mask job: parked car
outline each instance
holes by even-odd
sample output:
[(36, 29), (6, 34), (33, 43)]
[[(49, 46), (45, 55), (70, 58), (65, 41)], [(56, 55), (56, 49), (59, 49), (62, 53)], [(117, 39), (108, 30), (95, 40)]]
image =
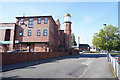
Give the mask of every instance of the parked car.
[(16, 52), (19, 52), (21, 50), (14, 50), (12, 51), (6, 51), (10, 53)]
[(6, 51), (9, 53), (20, 52), (27, 52), (27, 50), (15, 50), (11, 51)]
[(120, 53), (120, 51), (115, 51), (115, 53)]
[(27, 50), (22, 50), (22, 52), (27, 52)]
[(103, 53), (107, 52), (107, 50), (100, 50), (101, 53)]
[(84, 50), (81, 52), (87, 52), (89, 50)]

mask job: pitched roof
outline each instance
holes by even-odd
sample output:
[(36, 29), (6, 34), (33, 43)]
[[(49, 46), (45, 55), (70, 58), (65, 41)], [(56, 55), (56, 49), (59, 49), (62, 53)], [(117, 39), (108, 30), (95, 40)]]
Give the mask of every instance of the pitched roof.
[(91, 47), (87, 44), (79, 44), (80, 49), (81, 48), (84, 48)]

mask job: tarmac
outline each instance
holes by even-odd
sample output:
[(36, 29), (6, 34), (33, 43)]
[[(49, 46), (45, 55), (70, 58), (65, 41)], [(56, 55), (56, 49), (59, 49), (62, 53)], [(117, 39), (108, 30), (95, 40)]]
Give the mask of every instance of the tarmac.
[(17, 80), (18, 78), (22, 80), (24, 78), (29, 80), (30, 79), (36, 79), (47, 78), (51, 79), (51, 78), (55, 79), (60, 78), (65, 79), (69, 78), (69, 80), (73, 79), (74, 77), (74, 80), (77, 79), (77, 80), (80, 79), (99, 80), (99, 79), (106, 80), (117, 80), (114, 78), (116, 78), (114, 74), (113, 76), (113, 71), (112, 73), (108, 60), (107, 62), (106, 54), (93, 54), (89, 53), (91, 54), (83, 54), (73, 55), (62, 57), (49, 59), (43, 60), (34, 61), (21, 63), (14, 64), (8, 65), (4, 65), (2, 69), (3, 70), (2, 75), (3, 73), (3, 79), (13, 79), (13, 78)]

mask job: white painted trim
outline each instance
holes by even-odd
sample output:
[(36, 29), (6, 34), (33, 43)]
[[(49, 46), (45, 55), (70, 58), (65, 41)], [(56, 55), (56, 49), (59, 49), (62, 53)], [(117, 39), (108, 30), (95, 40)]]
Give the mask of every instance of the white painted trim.
[(0, 27), (0, 29), (14, 29), (14, 27)]

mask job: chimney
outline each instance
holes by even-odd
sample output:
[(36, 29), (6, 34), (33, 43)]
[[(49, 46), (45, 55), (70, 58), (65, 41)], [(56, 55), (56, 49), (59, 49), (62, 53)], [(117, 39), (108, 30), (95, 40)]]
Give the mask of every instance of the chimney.
[(23, 13), (23, 17), (25, 17), (25, 13)]

